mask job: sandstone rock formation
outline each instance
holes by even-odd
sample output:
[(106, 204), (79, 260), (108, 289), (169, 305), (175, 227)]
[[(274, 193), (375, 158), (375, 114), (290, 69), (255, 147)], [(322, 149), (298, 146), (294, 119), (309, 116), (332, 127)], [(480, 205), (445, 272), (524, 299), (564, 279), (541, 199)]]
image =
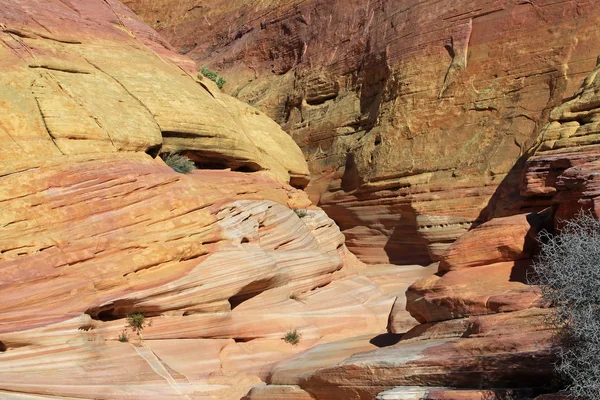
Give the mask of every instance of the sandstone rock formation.
[(6, 173), (28, 168), (40, 160), (62, 155), (140, 151), (156, 155), (162, 146), (164, 151), (185, 150), (195, 155), (200, 165), (249, 170), (270, 170), (281, 182), (291, 182), (301, 188), (308, 182), (308, 169), (301, 153), (290, 138), (270, 120), (259, 112), (194, 80), (194, 62), (173, 52), (168, 44), (118, 1), (96, 1), (86, 2), (53, 0), (41, 2), (26, 0), (16, 2), (4, 0), (0, 2), (0, 57), (3, 74), (0, 78), (0, 103), (4, 111), (0, 114), (0, 134), (6, 144), (1, 150), (2, 170)]
[(350, 250), (365, 262), (426, 263), (438, 259), (448, 245), (473, 225), (494, 217), (534, 210), (543, 199), (519, 198), (517, 188), (523, 166), (522, 157), (548, 121), (550, 110), (571, 94), (594, 67), (600, 40), (600, 2), (587, 0), (548, 1), (466, 0), (444, 2), (380, 0), (366, 2), (355, 0), (294, 0), (283, 3), (257, 1), (125, 0), (126, 4), (160, 32), (180, 52), (217, 70), (227, 78), (226, 91), (262, 109), (295, 138), (308, 158), (313, 177), (309, 189), (313, 197), (341, 227)]
[[(0, 395), (2, 399), (238, 399), (267, 379), (276, 363), (315, 346), (357, 336), (364, 340), (384, 333), (394, 301), (414, 281), (432, 273), (432, 268), (385, 265), (366, 267), (347, 250), (339, 227), (299, 189), (308, 183), (308, 169), (300, 149), (280, 127), (261, 112), (218, 91), (212, 83), (197, 79), (194, 62), (173, 52), (168, 44), (119, 2), (112, 0), (0, 1), (0, 132), (2, 143), (0, 155)], [(188, 175), (176, 173), (157, 156), (158, 152), (183, 151), (201, 168)], [(139, 334), (126, 326), (128, 314), (143, 313), (147, 325)], [(397, 323), (407, 331), (417, 323), (406, 311), (398, 312)], [(300, 334), (301, 342), (294, 346), (281, 340), (293, 328)], [(346, 352), (320, 356), (338, 358)], [(130, 342), (118, 340), (124, 333)]]
[[(319, 399), (466, 399), (473, 400), (515, 398), (531, 398), (550, 389), (548, 385), (552, 382), (554, 332), (548, 328), (546, 317), (550, 311), (541, 299), (537, 287), (527, 285), (526, 273), (536, 249), (535, 235), (542, 230), (560, 229), (561, 221), (582, 209), (597, 213), (597, 161), (600, 157), (597, 140), (596, 116), (598, 112), (599, 65), (574, 95), (552, 111), (551, 121), (543, 130), (526, 164), (520, 188), (523, 197), (530, 198), (537, 204), (548, 204), (550, 208), (539, 212), (494, 219), (469, 231), (452, 244), (442, 256), (437, 274), (421, 279), (407, 290), (407, 310), (422, 323), (405, 334), (401, 325), (395, 323), (395, 309), (391, 313), (388, 330), (398, 338), (387, 347), (369, 350), (357, 343), (355, 353), (341, 361), (332, 360), (326, 365), (320, 364), (318, 346), (291, 359), (282, 361), (275, 367), (269, 381), (274, 387), (249, 392), (249, 400), (269, 399), (268, 394), (292, 385), (295, 393), (303, 390)], [(317, 365), (311, 372), (300, 369), (297, 364), (302, 360), (308, 365)], [(559, 394), (547, 394), (538, 399), (566, 398)]]
[[(372, 337), (383, 331), (394, 300), (403, 285), (388, 269), (378, 277), (374, 270), (362, 275), (360, 264), (345, 250), (343, 234), (321, 210), (310, 208), (302, 219), (287, 207), (305, 207), (311, 204), (304, 194), (265, 175), (223, 171), (199, 171), (187, 176), (175, 173), (161, 162), (143, 153), (115, 153), (66, 157), (29, 170), (4, 176), (0, 181), (3, 209), (0, 225), (2, 283), (0, 309), (0, 391), (64, 397), (115, 399), (124, 398), (195, 398), (238, 399), (269, 374), (270, 366), (279, 360), (319, 343), (364, 333)], [(132, 312), (142, 312), (152, 324), (143, 330), (143, 342), (130, 330), (130, 344), (116, 341), (126, 325), (125, 317)], [(291, 328), (299, 330), (302, 340), (297, 347), (280, 340)]]
[[(257, 52), (251, 82), (231, 80), (243, 99), (251, 92), (267, 114), (286, 109), (280, 120), (302, 144), (317, 175), (308, 195), (299, 189), (308, 183), (308, 170), (300, 150), (273, 120), (195, 76), (196, 68), (116, 0), (0, 1), (1, 32), (0, 131), (6, 144), (0, 155), (0, 397), (8, 399), (373, 399), (491, 399), (516, 394), (533, 398), (552, 377), (552, 333), (543, 322), (549, 310), (525, 277), (540, 228), (560, 228), (560, 220), (583, 207), (597, 212), (597, 68), (574, 96), (548, 113), (577, 76), (592, 68), (587, 47), (596, 44), (594, 2), (536, 3), (483, 2), (477, 12), (462, 14), (468, 2), (434, 8), (427, 3), (393, 11), (404, 2), (349, 3), (351, 17), (339, 14), (340, 4), (295, 3), (276, 10), (260, 31), (242, 29), (225, 53), (213, 52), (214, 60)], [(331, 29), (306, 46), (287, 40), (272, 55), (276, 80), (265, 79), (264, 47), (242, 48), (237, 41), (270, 40), (294, 35), (298, 26), (322, 26), (331, 16)], [(350, 245), (367, 261), (427, 262), (440, 258), (440, 266), (365, 265), (346, 249), (344, 235), (324, 211), (310, 203), (315, 198), (342, 223)], [(188, 175), (175, 173), (156, 156), (161, 151), (184, 151), (201, 169)], [(512, 166), (540, 130), (518, 188), (520, 165)], [(127, 315), (142, 312), (148, 325), (138, 334), (127, 327)], [(439, 35), (451, 37), (445, 48), (451, 60), (440, 70)], [(238, 24), (272, 6), (256, 3), (251, 13), (236, 15)], [(177, 25), (213, 3), (197, 6), (177, 2), (188, 13)], [(515, 49), (507, 44), (524, 34), (514, 27), (526, 25), (529, 39)], [(293, 328), (302, 338), (296, 346), (281, 340)], [(282, 104), (276, 94), (301, 83)], [(492, 63), (484, 55), (498, 48), (506, 51)], [(167, 26), (181, 14), (177, 7), (165, 14)], [(232, 3), (224, 15), (246, 8), (249, 3)], [(445, 21), (439, 32), (431, 33), (432, 21)], [(471, 227), (492, 215), (513, 214)], [(314, 44), (328, 45), (328, 53), (312, 50)], [(311, 66), (328, 66), (315, 77)], [(536, 57), (532, 59), (530, 49), (542, 42)], [(552, 123), (539, 130), (547, 113)], [(424, 79), (441, 71), (444, 79)], [(289, 65), (288, 50), (298, 57)], [(325, 153), (315, 156), (315, 142)]]
[[(390, 335), (385, 347), (374, 349), (364, 340), (342, 340), (336, 344), (343, 359), (322, 357), (334, 343), (317, 346), (290, 359), (283, 360), (274, 367), (268, 381), (273, 387), (260, 387), (250, 392), (247, 399), (254, 400), (269, 399), (269, 394), (288, 386), (296, 387), (319, 399), (464, 399), (475, 400), (511, 398), (508, 394), (531, 398), (553, 378), (553, 333), (546, 323), (548, 312), (537, 288), (527, 284), (526, 275), (533, 249), (527, 235), (547, 226), (552, 214), (546, 213), (510, 217), (485, 223), (459, 238), (444, 255), (447, 265), (441, 264), (437, 274), (422, 279), (408, 288), (406, 308), (421, 324), (406, 332), (403, 315), (404, 303), (391, 312), (388, 328)], [(501, 225), (508, 228), (507, 235), (499, 237)]]
[(598, 122), (598, 89), (600, 85), (600, 64), (586, 79), (573, 97), (553, 110), (550, 116), (551, 121), (541, 133), (535, 154), (527, 162), (527, 168), (521, 183), (521, 194), (527, 197), (544, 197), (556, 207), (556, 222), (570, 218), (581, 209), (593, 211), (596, 216), (600, 216), (600, 208), (598, 204), (598, 156), (600, 149), (600, 126)]

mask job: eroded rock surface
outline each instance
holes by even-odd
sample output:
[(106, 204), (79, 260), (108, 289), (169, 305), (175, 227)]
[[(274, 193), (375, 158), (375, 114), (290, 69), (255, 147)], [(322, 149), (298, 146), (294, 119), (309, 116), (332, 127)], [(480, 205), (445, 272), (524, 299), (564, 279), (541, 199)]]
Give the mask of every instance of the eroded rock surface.
[(552, 111), (550, 117), (552, 121), (545, 128), (539, 138), (535, 154), (527, 162), (527, 168), (521, 183), (521, 192), (523, 196), (534, 197), (544, 197), (555, 206), (557, 227), (561, 220), (566, 220), (582, 209), (593, 211), (596, 216), (600, 215), (600, 209), (598, 205), (598, 160), (600, 152), (600, 132), (598, 120), (598, 89), (600, 85), (600, 64), (585, 80), (573, 97)]
[(427, 263), (438, 259), (448, 245), (474, 225), (490, 218), (520, 213), (544, 203), (542, 198), (518, 198), (518, 186), (525, 154), (548, 121), (550, 111), (565, 97), (571, 95), (594, 66), (600, 41), (600, 2), (589, 0), (550, 1), (464, 0), (447, 2), (394, 0), (358, 1), (297, 0), (286, 2), (242, 1), (130, 0), (124, 1), (171, 42), (176, 50), (220, 72), (228, 81), (224, 90), (260, 108), (291, 134), (307, 156), (313, 176), (309, 189), (313, 197), (343, 229), (349, 249), (365, 262)]
[(141, 151), (156, 155), (162, 146), (162, 151), (185, 150), (195, 155), (200, 165), (249, 170), (270, 170), (281, 182), (291, 182), (301, 188), (308, 182), (308, 169), (301, 152), (289, 137), (275, 123), (258, 111), (197, 81), (194, 62), (174, 52), (164, 40), (118, 1), (64, 1), (2, 0), (0, 4), (0, 64), (3, 72), (0, 78), (0, 134), (5, 145), (0, 152), (3, 173), (18, 171), (47, 158), (64, 155)]
[[(209, 82), (197, 79), (194, 62), (178, 54), (157, 34), (118, 1), (0, 1), (0, 133), (3, 143), (0, 159), (0, 397), (8, 399), (239, 399), (269, 377), (275, 364), (309, 348), (355, 336), (373, 338), (384, 333), (395, 299), (414, 281), (432, 273), (432, 268), (383, 265), (367, 267), (346, 249), (344, 236), (334, 222), (299, 189), (308, 183), (308, 167), (299, 148), (279, 126), (260, 111), (225, 94)], [(184, 151), (200, 169), (186, 175), (174, 172), (157, 156), (158, 152)], [(142, 313), (147, 324), (139, 333), (127, 326), (127, 315)], [(397, 314), (406, 331), (416, 324), (405, 309)], [(296, 346), (281, 339), (295, 329), (301, 338)]]
[[(144, 153), (62, 157), (38, 167), (1, 178), (2, 226), (0, 341), (5, 352), (0, 353), (0, 388), (8, 391), (68, 397), (103, 398), (179, 398), (211, 395), (214, 399), (239, 398), (269, 373), (270, 364), (320, 342), (369, 332), (373, 337), (384, 329), (396, 294), (385, 293), (384, 285), (360, 273), (360, 265), (345, 249), (339, 228), (319, 209), (309, 209), (306, 216), (300, 219), (288, 206), (307, 207), (311, 203), (303, 193), (277, 182), (267, 175), (217, 171), (198, 171), (188, 176), (179, 174)], [(152, 324), (143, 330), (143, 342), (130, 330), (130, 344), (116, 341), (126, 325), (126, 315), (141, 311)], [(280, 340), (289, 329), (297, 329), (303, 339), (297, 347)]]
[[(270, 381), (276, 388), (290, 384), (298, 386), (318, 399), (467, 399), (472, 400), (516, 398), (565, 398), (559, 394), (538, 395), (550, 391), (553, 372), (555, 333), (547, 326), (548, 304), (541, 299), (538, 288), (528, 285), (527, 275), (531, 261), (537, 252), (535, 237), (542, 230), (554, 231), (561, 228), (562, 221), (583, 209), (598, 215), (597, 200), (597, 164), (600, 157), (596, 135), (597, 96), (598, 90), (597, 67), (584, 82), (579, 90), (551, 113), (552, 122), (545, 126), (527, 161), (520, 187), (522, 196), (549, 207), (543, 211), (493, 219), (469, 231), (453, 243), (442, 256), (437, 273), (415, 282), (407, 291), (406, 308), (421, 324), (404, 334), (403, 327), (396, 325), (395, 308), (391, 313), (388, 328), (389, 332), (398, 336), (397, 342), (378, 349), (367, 350), (357, 344), (357, 352), (341, 361), (332, 360), (326, 367), (317, 362), (324, 360), (317, 357), (319, 346), (279, 363), (273, 370)], [(316, 364), (312, 373), (299, 369), (297, 363), (304, 358), (307, 365)], [(260, 396), (249, 398), (260, 400)]]

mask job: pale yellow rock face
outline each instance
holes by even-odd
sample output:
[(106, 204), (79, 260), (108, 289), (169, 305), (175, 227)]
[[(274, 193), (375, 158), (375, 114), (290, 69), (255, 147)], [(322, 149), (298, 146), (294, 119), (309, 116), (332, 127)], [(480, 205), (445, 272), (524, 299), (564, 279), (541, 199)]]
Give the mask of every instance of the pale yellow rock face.
[(0, 66), (3, 72), (0, 78), (0, 137), (5, 144), (0, 151), (4, 171), (20, 170), (26, 161), (42, 160), (52, 156), (118, 152), (145, 151), (156, 153), (162, 145), (163, 151), (185, 150), (192, 153), (197, 163), (207, 165), (217, 162), (223, 167), (271, 171), (279, 181), (305, 187), (308, 182), (308, 169), (302, 153), (290, 137), (262, 113), (198, 82), (193, 62), (171, 51), (170, 46), (118, 1), (101, 2), (49, 1), (42, 4), (31, 0), (15, 1), (2, 0), (0, 6), (0, 43)]

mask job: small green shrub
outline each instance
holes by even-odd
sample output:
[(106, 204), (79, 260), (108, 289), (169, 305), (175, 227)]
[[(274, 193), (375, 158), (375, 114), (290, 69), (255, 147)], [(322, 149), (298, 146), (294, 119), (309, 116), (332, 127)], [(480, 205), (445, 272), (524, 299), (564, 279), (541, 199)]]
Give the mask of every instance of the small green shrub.
[(301, 209), (294, 209), (294, 211), (299, 218), (302, 218), (307, 216), (308, 214), (307, 210)]
[(222, 89), (226, 82), (225, 78), (221, 76), (219, 76), (217, 72), (212, 70), (205, 66), (204, 65), (201, 69), (201, 74), (214, 82), (215, 82), (219, 89)]
[(212, 70), (205, 66), (204, 65), (201, 69), (201, 74), (211, 80), (216, 82), (217, 78), (218, 78), (218, 74), (217, 72)]
[(128, 315), (127, 318), (127, 322), (129, 327), (131, 327), (140, 337), (142, 331), (145, 327), (145, 318), (143, 314), (138, 312), (139, 313), (133, 313)]
[(295, 328), (294, 330), (292, 330), (288, 331), (282, 339), (282, 340), (293, 345), (297, 345), (300, 341), (300, 335)]
[(195, 163), (187, 157), (178, 153), (174, 152), (167, 154), (164, 158), (165, 163), (175, 171), (177, 172), (186, 174), (196, 169)]
[(297, 294), (293, 293), (291, 295), (290, 293), (289, 299), (297, 301), (299, 301), (299, 296)]
[(129, 341), (127, 334), (125, 330), (123, 330), (119, 336), (118, 338), (119, 342), (120, 342), (124, 343)]

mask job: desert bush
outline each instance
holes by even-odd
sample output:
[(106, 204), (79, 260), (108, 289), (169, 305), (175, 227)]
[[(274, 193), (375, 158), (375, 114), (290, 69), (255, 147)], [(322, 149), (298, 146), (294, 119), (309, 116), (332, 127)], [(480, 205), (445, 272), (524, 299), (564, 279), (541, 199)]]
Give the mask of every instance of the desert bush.
[(120, 334), (118, 338), (119, 342), (123, 342), (124, 343), (129, 341), (125, 328)]
[(302, 218), (307, 216), (308, 214), (307, 210), (301, 209), (294, 209), (294, 211), (299, 218)]
[(165, 163), (175, 171), (177, 172), (186, 174), (196, 169), (195, 163), (187, 157), (176, 152), (172, 152), (167, 154), (164, 158)]
[(132, 328), (140, 337), (142, 331), (145, 327), (146, 326), (145, 321), (145, 316), (141, 313), (137, 312), (139, 313), (133, 313), (128, 315), (127, 318), (127, 322), (129, 327)]
[(212, 70), (205, 66), (204, 65), (201, 69), (201, 74), (211, 80), (216, 82), (217, 78), (218, 78), (218, 74), (217, 72)]
[(225, 78), (221, 76), (219, 76), (217, 72), (212, 70), (205, 66), (204, 65), (201, 69), (201, 74), (216, 83), (216, 85), (220, 88), (221, 90), (226, 82)]
[(300, 335), (295, 328), (292, 330), (288, 331), (282, 339), (286, 342), (292, 344), (292, 345), (296, 345), (299, 343), (300, 339)]
[(600, 399), (600, 222), (590, 213), (581, 212), (572, 219), (566, 222), (563, 228), (555, 236), (544, 231), (540, 235), (540, 253), (533, 267), (534, 273), (529, 282), (540, 285), (544, 297), (554, 306), (552, 316), (548, 322), (557, 332), (558, 356), (556, 371), (569, 383), (567, 388), (575, 398), (588, 399)]

